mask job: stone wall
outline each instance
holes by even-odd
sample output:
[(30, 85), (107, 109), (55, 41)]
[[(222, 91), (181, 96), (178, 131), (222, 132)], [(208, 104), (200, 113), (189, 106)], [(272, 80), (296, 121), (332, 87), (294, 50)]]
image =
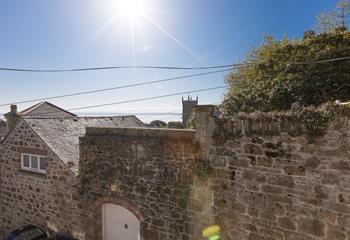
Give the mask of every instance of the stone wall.
[[(141, 221), (141, 234), (143, 239), (200, 239), (201, 229), (210, 224), (219, 224), (222, 228), (222, 239), (305, 240), (338, 239), (350, 239), (350, 138), (349, 117), (338, 115), (323, 134), (310, 134), (302, 123), (282, 116), (271, 118), (236, 117), (218, 120), (212, 116), (214, 106), (198, 106), (196, 110), (196, 132), (183, 130), (133, 129), (87, 129), (87, 135), (81, 139), (80, 182), (84, 198), (94, 216), (84, 224), (94, 227), (95, 239), (101, 239), (101, 207), (103, 203), (113, 203), (124, 206), (132, 211)], [(210, 166), (208, 179), (198, 177), (198, 168), (204, 162), (208, 162)], [(111, 191), (111, 185), (117, 186), (118, 191)]]
[[(2, 146), (4, 153), (1, 159), (1, 182), (0, 186), (1, 214), (1, 226), (4, 233), (29, 223), (37, 225), (46, 230), (51, 230), (59, 232), (68, 232), (83, 240), (84, 234), (81, 228), (82, 211), (82, 207), (79, 203), (79, 194), (77, 190), (75, 177), (69, 170), (32, 130), (24, 121), (21, 121), (16, 128), (5, 140)], [(47, 165), (46, 174), (35, 173), (21, 170), (21, 153), (29, 153), (47, 156)]]
[[(214, 136), (205, 143), (212, 172), (208, 183), (213, 195), (213, 221), (223, 227), (223, 239), (266, 239), (273, 240), (282, 239), (291, 240), (350, 239), (350, 121), (346, 115), (338, 115), (325, 132), (317, 134), (311, 134), (300, 121), (291, 120), (290, 116), (286, 119), (282, 114), (278, 117), (264, 116), (257, 118), (253, 116), (237, 117), (218, 120), (210, 117), (213, 108), (204, 106), (196, 109), (201, 117), (196, 123), (199, 129), (198, 136)], [(208, 124), (216, 126), (208, 128)]]
[[(222, 227), (222, 239), (305, 240), (350, 239), (350, 137), (349, 118), (347, 114), (338, 114), (323, 133), (311, 134), (302, 122), (283, 114), (276, 116), (243, 116), (221, 119), (213, 118), (214, 106), (200, 106), (196, 108), (195, 121), (196, 130), (96, 128), (88, 128), (85, 136), (80, 139), (80, 166), (78, 180), (25, 122), (20, 122), (16, 128), (6, 139), (2, 147), (0, 196), (1, 206), (1, 223), (5, 231), (30, 223), (58, 231), (69, 232), (82, 240), (102, 240), (102, 204), (111, 203), (123, 206), (135, 214), (141, 222), (141, 237), (145, 240), (194, 240), (201, 239), (201, 231), (205, 226), (216, 223)], [(47, 156), (48, 164), (46, 175), (31, 173), (20, 169), (20, 153), (33, 153)]]
[[(95, 214), (86, 224), (94, 227), (95, 235), (91, 239), (102, 239), (102, 216), (101, 211), (103, 203), (115, 203), (128, 209), (136, 215), (141, 222), (141, 237), (146, 240), (181, 239), (191, 239), (191, 234), (194, 226), (198, 202), (191, 200), (189, 196), (193, 185), (193, 170), (200, 159), (200, 151), (194, 137), (196, 131), (188, 130), (144, 129), (109, 129), (87, 128), (86, 136), (80, 139), (80, 182), (86, 206), (91, 206), (90, 211)], [(116, 191), (111, 190), (112, 185), (116, 186)]]

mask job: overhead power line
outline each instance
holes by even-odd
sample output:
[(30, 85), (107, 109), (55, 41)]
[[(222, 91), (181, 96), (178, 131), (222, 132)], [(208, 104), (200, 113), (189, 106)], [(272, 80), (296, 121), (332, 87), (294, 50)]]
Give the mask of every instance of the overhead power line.
[(0, 104), (0, 107), (5, 106), (7, 106), (11, 104), (19, 104), (28, 103), (47, 100), (70, 97), (81, 95), (89, 94), (108, 91), (120, 89), (146, 85), (158, 83), (163, 82), (173, 81), (183, 79), (201, 76), (209, 75), (217, 73), (225, 72), (230, 71), (233, 69), (231, 67), (230, 69), (226, 69), (207, 72), (199, 73), (197, 74), (185, 75), (169, 78), (145, 82), (138, 83), (119, 86), (107, 88), (88, 91), (72, 93), (68, 94), (58, 95), (49, 97), (32, 99), (20, 101), (9, 103)]
[(201, 89), (188, 91), (175, 93), (163, 95), (161, 95), (150, 97), (136, 99), (123, 101), (116, 102), (103, 104), (87, 106), (83, 107), (73, 108), (68, 109), (68, 111), (74, 111), (78, 110), (95, 108), (107, 106), (122, 104), (136, 102), (148, 100), (163, 98), (174, 96), (199, 92), (203, 92), (208, 91), (219, 89), (223, 89), (229, 87), (226, 85), (224, 86), (220, 86), (208, 88)]
[(128, 69), (148, 69), (169, 70), (203, 70), (216, 69), (232, 67), (247, 66), (245, 65), (249, 65), (245, 63), (243, 64), (236, 64), (216, 65), (212, 66), (192, 67), (187, 67), (165, 66), (112, 66), (98, 67), (84, 68), (62, 69), (34, 69), (12, 68), (8, 68), (2, 67), (1, 66), (0, 71), (24, 72), (43, 73), (50, 73), (71, 72), (75, 72), (94, 71), (107, 70)]
[[(226, 85), (224, 86), (219, 86), (208, 88), (193, 90), (168, 94), (155, 96), (143, 98), (121, 101), (109, 103), (94, 105), (85, 106), (81, 107), (65, 109), (65, 110), (70, 111), (84, 110), (85, 109), (98, 108), (108, 106), (117, 105), (121, 104), (137, 102), (149, 100), (164, 98), (181, 95), (186, 94), (201, 92), (212, 91), (210, 90), (224, 89), (229, 87)], [(38, 116), (47, 114), (61, 112), (59, 111), (50, 111), (48, 112), (43, 112), (31, 115), (30, 117), (34, 116)]]
[[(98, 67), (82, 68), (60, 69), (33, 69), (2, 67), (0, 67), (0, 71), (24, 72), (41, 73), (49, 73), (72, 72), (96, 71), (104, 70), (108, 70), (129, 69), (142, 69), (175, 70), (202, 70), (217, 69), (231, 67), (245, 67), (257, 64), (253, 62), (248, 62), (246, 63), (234, 64), (214, 65), (210, 66), (192, 67), (188, 67), (166, 66), (152, 66), (148, 65), (134, 66), (127, 66), (129, 65), (121, 66), (106, 66)], [(340, 58), (335, 58), (320, 60), (313, 60), (307, 61), (293, 62), (292, 64), (306, 65), (307, 64), (314, 64), (330, 62), (350, 60), (350, 57), (342, 57)]]

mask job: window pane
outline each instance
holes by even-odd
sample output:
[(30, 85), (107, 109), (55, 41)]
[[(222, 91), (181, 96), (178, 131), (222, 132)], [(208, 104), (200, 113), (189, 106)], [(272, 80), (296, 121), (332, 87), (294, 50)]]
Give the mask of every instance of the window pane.
[(40, 157), (40, 170), (46, 170), (46, 166), (47, 162), (46, 164), (46, 158), (44, 157)]
[(28, 167), (29, 169), (30, 165), (29, 160), (29, 155), (23, 155), (23, 165), (24, 167)]
[(36, 156), (31, 156), (31, 168), (36, 169), (38, 169), (38, 157)]

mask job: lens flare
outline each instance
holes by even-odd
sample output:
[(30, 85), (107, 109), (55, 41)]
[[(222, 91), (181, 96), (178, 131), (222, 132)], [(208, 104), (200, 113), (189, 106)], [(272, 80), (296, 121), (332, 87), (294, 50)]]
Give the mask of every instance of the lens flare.
[(144, 1), (140, 0), (118, 0), (116, 4), (116, 8), (120, 15), (120, 16), (130, 18), (135, 18), (140, 16), (144, 13), (145, 9), (145, 6)]
[(104, 30), (110, 25), (115, 22), (120, 23), (120, 25), (127, 26), (130, 32), (130, 42), (132, 45), (132, 55), (135, 63), (136, 54), (135, 50), (136, 40), (136, 32), (143, 28), (145, 22), (151, 24), (162, 33), (164, 34), (176, 44), (191, 55), (196, 58), (199, 56), (190, 48), (167, 29), (158, 21), (151, 16), (152, 13), (167, 13), (151, 6), (150, 5), (150, 1), (146, 0), (109, 0), (111, 5), (107, 8), (113, 13), (109, 19), (99, 28), (95, 34), (95, 36), (99, 34)]

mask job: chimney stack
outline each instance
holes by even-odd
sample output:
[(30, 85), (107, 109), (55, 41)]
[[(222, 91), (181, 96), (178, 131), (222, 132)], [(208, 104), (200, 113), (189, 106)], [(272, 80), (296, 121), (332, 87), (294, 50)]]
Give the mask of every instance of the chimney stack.
[(12, 113), (13, 112), (17, 112), (17, 105), (12, 104), (10, 107)]
[(14, 129), (17, 123), (21, 116), (21, 112), (20, 114), (17, 110), (17, 105), (11, 105), (10, 110), (11, 111), (5, 114), (4, 115), (6, 119), (8, 128), (9, 132), (10, 131)]

